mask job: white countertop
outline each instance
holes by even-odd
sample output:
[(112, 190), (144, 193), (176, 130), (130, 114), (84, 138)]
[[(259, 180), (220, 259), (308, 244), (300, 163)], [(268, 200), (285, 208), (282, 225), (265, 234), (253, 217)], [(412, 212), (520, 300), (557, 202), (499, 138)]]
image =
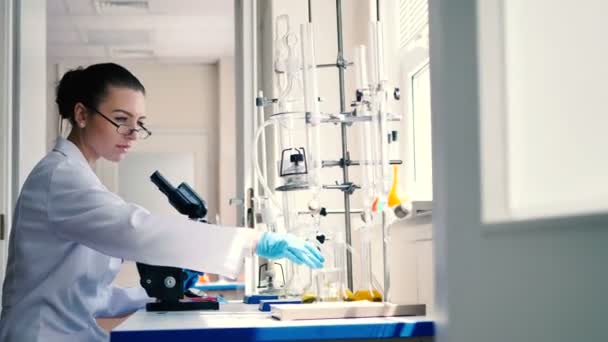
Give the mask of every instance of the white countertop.
[(383, 317), (313, 320), (281, 321), (272, 318), (269, 312), (260, 312), (257, 305), (252, 305), (233, 302), (221, 305), (220, 311), (149, 312), (142, 310), (135, 313), (111, 332), (111, 341), (136, 341), (139, 335), (142, 341), (153, 342), (155, 336), (164, 331), (187, 333), (188, 337), (205, 336), (212, 336), (219, 338), (226, 334), (232, 335), (236, 331), (243, 334), (255, 335), (256, 339), (274, 341), (278, 334), (284, 338), (294, 334), (289, 331), (300, 331), (299, 336), (305, 335), (309, 337), (332, 337), (329, 335), (339, 335), (348, 334), (358, 338), (384, 338), (433, 335), (433, 323), (428, 317), (422, 316), (396, 317)]

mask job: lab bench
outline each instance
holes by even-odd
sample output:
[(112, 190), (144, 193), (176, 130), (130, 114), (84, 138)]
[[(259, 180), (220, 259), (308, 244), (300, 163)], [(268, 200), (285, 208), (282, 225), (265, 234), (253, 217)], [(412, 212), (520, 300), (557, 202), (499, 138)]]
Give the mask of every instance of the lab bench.
[(110, 342), (128, 342), (185, 341), (327, 341), (333, 340), (348, 341), (378, 340), (389, 341), (426, 342), (433, 341), (434, 331), (434, 324), (430, 318), (422, 316), (406, 317), (389, 317), (286, 321), (275, 320), (266, 312), (260, 312), (257, 305), (230, 302), (222, 305), (219, 311), (150, 312), (139, 310), (110, 332)]

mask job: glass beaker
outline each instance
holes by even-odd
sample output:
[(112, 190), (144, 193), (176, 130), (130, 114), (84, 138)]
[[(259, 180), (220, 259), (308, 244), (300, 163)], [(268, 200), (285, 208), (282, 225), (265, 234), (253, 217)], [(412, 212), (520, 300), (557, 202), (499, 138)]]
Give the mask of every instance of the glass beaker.
[(359, 252), (361, 268), (362, 287), (353, 293), (348, 299), (352, 301), (366, 300), (376, 302), (380, 302), (384, 299), (381, 290), (378, 288), (373, 280), (374, 279), (372, 261), (372, 255), (371, 251), (373, 230), (371, 225), (368, 225), (360, 228), (360, 250)]

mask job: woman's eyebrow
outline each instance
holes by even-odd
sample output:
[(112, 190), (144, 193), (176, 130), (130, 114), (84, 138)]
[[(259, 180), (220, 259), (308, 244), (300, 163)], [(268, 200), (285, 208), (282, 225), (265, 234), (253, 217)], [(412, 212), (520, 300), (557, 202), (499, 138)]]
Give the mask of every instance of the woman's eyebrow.
[[(136, 116), (128, 111), (121, 109), (115, 109), (111, 112), (117, 112), (126, 114), (132, 117)], [(144, 115), (142, 116), (140, 116), (139, 119), (146, 119), (146, 116)]]

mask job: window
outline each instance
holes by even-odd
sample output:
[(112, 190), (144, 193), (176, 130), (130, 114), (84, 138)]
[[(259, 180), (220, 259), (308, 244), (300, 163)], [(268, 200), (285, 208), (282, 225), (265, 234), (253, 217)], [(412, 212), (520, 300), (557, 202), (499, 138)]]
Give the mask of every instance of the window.
[(431, 104), (428, 35), (428, 0), (400, 0), (399, 3), (397, 35), (400, 49), (399, 54), (399, 70), (403, 95), (400, 110), (404, 115), (401, 130), (405, 133), (401, 143), (402, 154), (406, 167), (402, 168), (403, 184), (407, 194), (412, 200), (432, 200), (432, 170), (431, 137)]
[(399, 45), (401, 49), (407, 47), (411, 42), (421, 38), (423, 36), (423, 32), (428, 32), (428, 0), (399, 0)]

